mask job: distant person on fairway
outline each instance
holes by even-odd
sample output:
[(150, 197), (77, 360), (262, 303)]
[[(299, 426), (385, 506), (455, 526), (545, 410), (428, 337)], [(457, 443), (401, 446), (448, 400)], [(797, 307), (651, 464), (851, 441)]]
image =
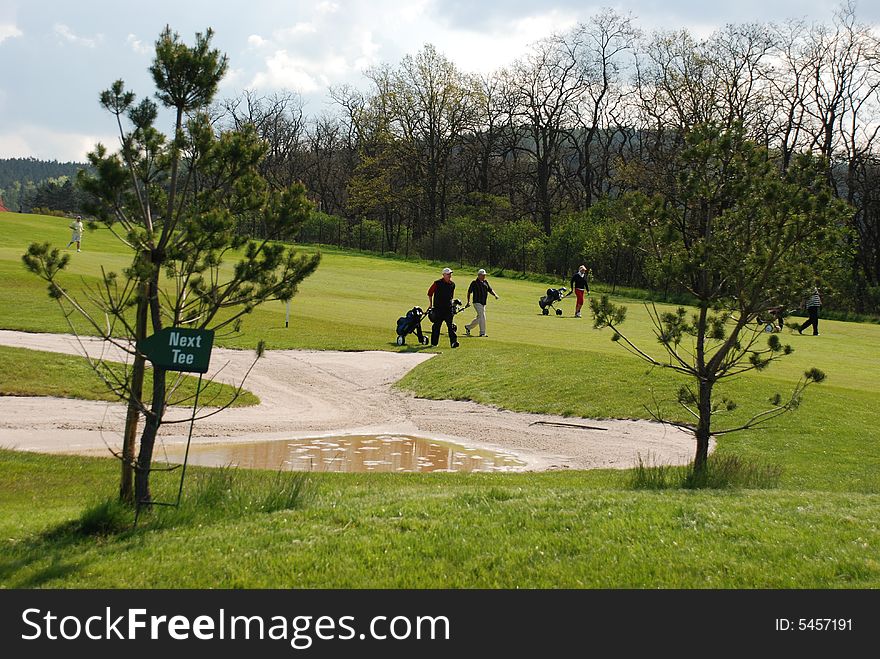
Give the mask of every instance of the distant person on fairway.
[(817, 281), (811, 292), (808, 296), (804, 305), (808, 314), (808, 319), (797, 328), (800, 335), (805, 329), (811, 325), (813, 326), (813, 336), (819, 336), (818, 326), (819, 314), (822, 303)]
[(497, 301), (499, 297), (494, 291), (489, 283), (486, 279), (486, 273), (485, 269), (478, 269), (477, 278), (471, 282), (467, 295), (467, 306), (470, 306), (472, 298), (474, 307), (476, 311), (476, 318), (465, 326), (465, 331), (466, 335), (470, 336), (471, 330), (474, 326), (479, 325), (480, 331), (479, 337), (487, 337), (485, 307), (489, 294), (492, 294)]
[(574, 291), (576, 295), (576, 299), (575, 318), (581, 318), (581, 309), (584, 303), (584, 293), (589, 294), (589, 273), (585, 265), (580, 265), (577, 272), (573, 274), (570, 281), (571, 287)]
[(445, 321), (447, 326), (450, 343), (453, 349), (459, 346), (453, 323), (453, 310), (452, 306), (454, 297), (455, 284), (452, 280), (453, 271), (448, 267), (443, 269), (441, 278), (433, 282), (427, 293), (429, 300), (429, 308), (433, 308), (432, 317), (431, 345), (435, 347), (438, 345), (441, 326)]
[(74, 221), (68, 226), (72, 231), (71, 239), (67, 245), (68, 249), (75, 242), (77, 247), (77, 252), (81, 252), (81, 240), (83, 229), (83, 224), (81, 216), (78, 215)]

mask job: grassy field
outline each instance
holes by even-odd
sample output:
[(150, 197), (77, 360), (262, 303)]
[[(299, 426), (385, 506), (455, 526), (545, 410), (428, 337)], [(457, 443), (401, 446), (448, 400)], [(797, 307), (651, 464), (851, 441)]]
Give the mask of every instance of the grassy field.
[[(828, 374), (828, 382), (810, 388), (800, 409), (765, 428), (722, 437), (716, 452), (782, 468), (778, 490), (644, 492), (626, 489), (626, 475), (614, 472), (484, 475), (312, 475), (313, 496), (297, 509), (243, 514), (238, 508), (198, 522), (148, 526), (140, 531), (94, 537), (56, 532), (96, 501), (96, 492), (112, 495), (116, 466), (103, 460), (0, 454), (0, 584), (11, 586), (174, 586), (583, 587), (880, 587), (880, 386), (880, 325), (822, 321), (820, 337), (783, 335), (796, 351), (763, 374), (741, 377), (723, 390), (740, 404), (730, 423), (761, 409), (775, 391), (788, 392), (805, 369), (816, 365)], [(414, 369), (399, 385), (423, 396), (474, 400), (505, 408), (593, 417), (648, 418), (645, 406), (656, 400), (670, 417), (682, 418), (672, 401), (679, 382), (666, 372), (650, 371), (585, 319), (572, 319), (573, 299), (563, 301), (564, 318), (540, 316), (537, 300), (547, 285), (489, 275), (502, 300), (489, 302), (489, 339), (463, 338), (461, 348), (452, 352), (443, 336), (439, 356)], [(252, 348), (261, 337), (275, 348), (422, 350), (394, 345), (396, 319), (410, 307), (427, 303), (425, 292), (439, 268), (324, 249), (322, 263), (291, 303), (291, 328), (284, 328), (284, 305), (267, 305), (247, 319), (241, 335), (219, 340), (221, 346)], [(61, 246), (69, 239), (66, 220), (0, 213), (0, 325), (5, 329), (68, 331), (42, 283), (24, 270), (19, 257), (31, 240), (49, 240)], [(82, 254), (75, 253), (67, 284), (73, 289), (93, 281), (99, 266), (121, 269), (128, 259), (111, 236), (102, 230), (85, 233)], [(656, 351), (644, 307), (631, 300), (625, 331), (650, 350)], [(242, 473), (243, 482), (261, 484), (273, 474)], [(473, 273), (455, 273), (462, 299)], [(458, 318), (460, 327), (471, 318), (470, 310)]]
[[(100, 378), (82, 357), (18, 348), (0, 346), (0, 391), (2, 395), (23, 396), (51, 396), (103, 401), (113, 401), (118, 400), (106, 387)], [(201, 403), (219, 407), (225, 405), (240, 407), (259, 404), (259, 399), (250, 392), (244, 390), (235, 398), (236, 388), (226, 384), (212, 382), (203, 384), (200, 394)], [(169, 384), (176, 385), (169, 401), (171, 405), (181, 404), (191, 406), (198, 382), (197, 377), (180, 374), (181, 378), (178, 384), (175, 378), (169, 378)], [(147, 369), (144, 390), (150, 392), (152, 385), (152, 372)], [(122, 364), (117, 367), (121, 372)]]

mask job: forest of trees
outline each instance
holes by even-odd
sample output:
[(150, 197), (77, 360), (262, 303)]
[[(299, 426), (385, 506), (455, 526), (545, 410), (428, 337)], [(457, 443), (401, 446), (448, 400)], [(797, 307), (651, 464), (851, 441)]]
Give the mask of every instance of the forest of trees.
[[(880, 38), (875, 27), (859, 22), (854, 4), (843, 4), (827, 22), (752, 23), (728, 25), (703, 40), (686, 30), (644, 33), (631, 17), (606, 9), (564, 33), (538, 41), (521, 58), (482, 78), (464, 72), (430, 44), (399, 61), (366, 70), (363, 85), (330, 88), (336, 111), (307, 117), (302, 100), (292, 91), (263, 96), (251, 91), (214, 104), (212, 114), (217, 129), (252, 125), (269, 149), (260, 174), (279, 187), (302, 181), (317, 209), (297, 239), (482, 266), (496, 270), (565, 274), (584, 261), (597, 278), (614, 286), (669, 288), (659, 269), (646, 261), (645, 234), (628, 206), (631, 193), (670, 195), (676, 174), (671, 165), (694, 126), (742, 127), (748, 139), (766, 148), (778, 169), (785, 171), (803, 153), (825, 162), (828, 186), (853, 209), (842, 238), (830, 243), (815, 271), (822, 277), (828, 304), (844, 311), (880, 313)], [(241, 231), (257, 232), (259, 227), (242, 225)]]
[(301, 232), (300, 239), (519, 271), (567, 273), (581, 261), (591, 266), (597, 278), (615, 285), (663, 287), (644, 260), (644, 234), (627, 209), (628, 192), (663, 194), (675, 174), (668, 166), (694, 126), (743, 127), (748, 138), (767, 148), (784, 172), (797, 154), (809, 154), (826, 162), (827, 179), (835, 195), (851, 204), (852, 214), (843, 239), (827, 246), (826, 259), (815, 266), (825, 282), (829, 304), (841, 309), (877, 313), (880, 305), (880, 39), (872, 26), (860, 23), (853, 5), (843, 5), (828, 23), (755, 23), (727, 26), (703, 40), (684, 30), (643, 34), (631, 18), (607, 9), (565, 33), (539, 41), (522, 58), (486, 77), (469, 76), (430, 44), (394, 65), (388, 64), (365, 71), (365, 85), (330, 89), (338, 112), (307, 118), (296, 94), (259, 95), (249, 92), (216, 105), (216, 121), (221, 125), (254, 125), (269, 147), (265, 176), (279, 184), (303, 180), (319, 210)]
[(45, 161), (32, 158), (16, 158), (4, 159), (0, 158), (0, 198), (9, 210), (20, 212), (30, 212), (37, 208), (71, 213), (81, 211), (83, 196), (74, 184), (77, 172), (88, 166), (84, 163)]

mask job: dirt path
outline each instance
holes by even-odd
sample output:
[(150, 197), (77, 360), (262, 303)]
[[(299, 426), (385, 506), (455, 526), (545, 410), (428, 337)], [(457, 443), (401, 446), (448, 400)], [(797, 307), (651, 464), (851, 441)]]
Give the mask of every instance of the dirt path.
[[(689, 434), (651, 421), (595, 420), (511, 412), (469, 402), (424, 400), (392, 389), (391, 385), (417, 365), (433, 356), (425, 353), (347, 352), (279, 350), (267, 352), (251, 373), (245, 386), (262, 400), (259, 406), (227, 410), (195, 423), (193, 442), (242, 442), (353, 434), (401, 434), (452, 441), (470, 447), (492, 449), (513, 453), (532, 470), (554, 469), (629, 468), (640, 454), (662, 464), (686, 464), (692, 457), (693, 439)], [(120, 444), (125, 409), (121, 404), (56, 398), (0, 396), (0, 446), (32, 451), (70, 453), (91, 451)], [(125, 361), (120, 352), (107, 351), (99, 341), (88, 339), (81, 344), (68, 335), (22, 333), (0, 330), (0, 344), (70, 354), (104, 354), (110, 359)], [(215, 348), (212, 354), (210, 375), (219, 372), (216, 380), (236, 385), (253, 362), (253, 352)], [(187, 423), (163, 425), (161, 436), (165, 443), (186, 442)], [(174, 409), (168, 415), (171, 420), (184, 420), (191, 411)], [(592, 429), (551, 424), (579, 424)]]

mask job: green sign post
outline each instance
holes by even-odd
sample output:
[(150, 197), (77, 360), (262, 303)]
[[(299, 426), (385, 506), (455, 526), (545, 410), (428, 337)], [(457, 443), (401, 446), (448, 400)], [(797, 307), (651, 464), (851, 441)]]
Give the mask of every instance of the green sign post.
[(165, 328), (137, 343), (137, 349), (142, 353), (153, 363), (154, 367), (160, 367), (168, 370), (200, 373), (204, 373), (208, 370), (214, 335), (213, 330), (204, 330), (181, 328)]

